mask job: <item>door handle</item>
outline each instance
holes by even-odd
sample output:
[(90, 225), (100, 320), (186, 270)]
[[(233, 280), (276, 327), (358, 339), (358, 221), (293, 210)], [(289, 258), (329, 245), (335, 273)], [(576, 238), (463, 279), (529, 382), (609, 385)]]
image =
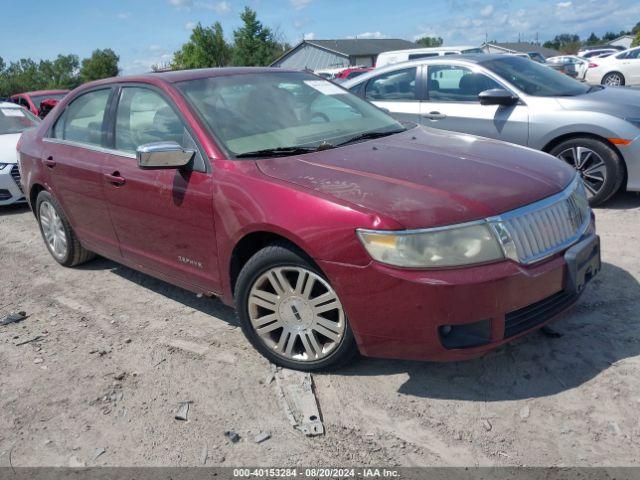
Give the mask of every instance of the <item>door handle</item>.
[(108, 183), (110, 183), (116, 186), (121, 186), (125, 184), (126, 183), (126, 179), (124, 177), (120, 176), (119, 172), (116, 171), (111, 174), (104, 174), (104, 176)]
[(49, 168), (53, 168), (56, 166), (56, 162), (54, 160), (52, 156), (50, 156), (43, 160), (44, 165), (48, 167)]
[(431, 120), (439, 120), (444, 119), (448, 116), (445, 114), (443, 114), (437, 111), (433, 111), (423, 115), (423, 117), (428, 119)]

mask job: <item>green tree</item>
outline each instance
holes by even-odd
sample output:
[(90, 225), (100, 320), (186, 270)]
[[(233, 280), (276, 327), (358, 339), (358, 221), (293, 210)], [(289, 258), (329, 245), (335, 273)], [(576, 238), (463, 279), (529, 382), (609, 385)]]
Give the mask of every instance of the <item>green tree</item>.
[(635, 35), (635, 37), (632, 42), (631, 46), (633, 47), (640, 46), (640, 29)]
[(245, 7), (244, 11), (240, 15), (243, 25), (234, 31), (234, 42), (232, 60), (232, 64), (240, 66), (263, 66), (269, 64), (282, 53), (282, 47), (276, 40), (273, 32), (269, 28), (264, 26), (257, 18), (256, 12), (248, 7)]
[(595, 45), (601, 42), (601, 39), (593, 32), (591, 32), (590, 36), (587, 38), (586, 43), (588, 45)]
[(543, 44), (544, 47), (553, 49), (558, 50), (564, 53), (575, 53), (578, 49), (580, 45), (580, 39), (578, 35), (574, 34), (569, 34), (565, 33), (565, 34), (556, 35), (553, 41), (548, 41)]
[(54, 61), (45, 60), (41, 61), (39, 65), (40, 74), (44, 83), (46, 88), (63, 88), (71, 89), (76, 87), (80, 84), (80, 80), (78, 76), (80, 62), (77, 55), (69, 54), (71, 55), (59, 55)]
[(416, 40), (415, 43), (423, 47), (438, 47), (442, 46), (444, 40), (440, 37), (434, 37), (426, 36)]
[(181, 49), (174, 53), (172, 66), (177, 69), (189, 69), (213, 67), (222, 67), (229, 64), (231, 57), (231, 48), (224, 38), (223, 29), (220, 23), (216, 22), (212, 27), (203, 27), (199, 22), (191, 33), (190, 40), (181, 47)]
[(82, 66), (80, 70), (80, 78), (82, 82), (88, 82), (94, 80), (116, 76), (118, 75), (119, 71), (118, 63), (119, 61), (119, 56), (112, 50), (108, 48), (103, 50), (99, 49), (93, 51), (91, 57), (82, 60)]

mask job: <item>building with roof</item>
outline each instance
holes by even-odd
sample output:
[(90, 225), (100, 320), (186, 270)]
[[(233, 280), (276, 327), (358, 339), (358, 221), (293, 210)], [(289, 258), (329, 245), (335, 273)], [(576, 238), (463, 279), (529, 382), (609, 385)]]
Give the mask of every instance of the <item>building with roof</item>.
[(316, 70), (355, 66), (363, 66), (367, 67), (374, 66), (378, 55), (383, 52), (395, 50), (418, 48), (419, 46), (412, 42), (401, 39), (359, 39), (318, 40), (304, 40), (273, 62), (271, 66), (295, 69), (305, 69)]
[(527, 42), (509, 42), (505, 43), (484, 43), (482, 46), (486, 53), (505, 53), (509, 54), (524, 53), (530, 53), (534, 52), (542, 55), (546, 58), (560, 55), (559, 51), (541, 46), (540, 44)]
[(626, 49), (632, 48), (631, 47), (631, 46), (635, 37), (632, 35), (623, 35), (606, 43), (609, 45), (622, 47)]

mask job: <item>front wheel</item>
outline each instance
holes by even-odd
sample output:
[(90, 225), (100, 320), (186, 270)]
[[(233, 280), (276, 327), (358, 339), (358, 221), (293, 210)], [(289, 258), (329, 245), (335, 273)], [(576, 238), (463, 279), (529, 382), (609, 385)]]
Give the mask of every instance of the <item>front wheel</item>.
[(599, 206), (616, 193), (620, 189), (624, 176), (624, 167), (618, 153), (610, 146), (602, 141), (592, 138), (583, 137), (566, 140), (553, 148), (550, 153), (573, 167), (581, 176), (584, 183), (591, 206)]
[(605, 75), (602, 80), (602, 85), (611, 86), (625, 86), (625, 78), (621, 73), (617, 72), (612, 72)]
[(236, 289), (236, 307), (243, 331), (254, 347), (272, 362), (287, 368), (310, 371), (338, 367), (351, 359), (357, 351), (354, 338), (345, 312), (337, 294), (325, 277), (302, 253), (283, 245), (271, 245), (256, 253), (244, 266), (238, 278)]

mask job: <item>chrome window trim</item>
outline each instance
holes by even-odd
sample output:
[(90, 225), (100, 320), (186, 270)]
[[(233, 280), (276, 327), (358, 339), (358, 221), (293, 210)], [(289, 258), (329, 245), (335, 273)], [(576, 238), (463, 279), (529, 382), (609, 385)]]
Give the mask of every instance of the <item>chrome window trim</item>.
[(127, 158), (137, 159), (135, 153), (128, 153), (123, 151), (111, 149), (96, 145), (54, 138), (48, 137), (43, 138), (43, 142), (50, 143), (65, 145), (101, 153), (119, 156)]
[(523, 265), (532, 265), (552, 256), (576, 243), (587, 231), (591, 222), (591, 215), (586, 215), (582, 223), (573, 235), (563, 242), (552, 247), (526, 260), (519, 259), (515, 244), (504, 222), (546, 209), (570, 198), (579, 186), (580, 177), (577, 173), (566, 187), (560, 192), (530, 204), (502, 214), (468, 222), (430, 228), (401, 230), (381, 230), (361, 228), (356, 229), (357, 236), (361, 238), (361, 232), (383, 235), (411, 235), (437, 232), (483, 224), (487, 225), (500, 245), (505, 258)]

